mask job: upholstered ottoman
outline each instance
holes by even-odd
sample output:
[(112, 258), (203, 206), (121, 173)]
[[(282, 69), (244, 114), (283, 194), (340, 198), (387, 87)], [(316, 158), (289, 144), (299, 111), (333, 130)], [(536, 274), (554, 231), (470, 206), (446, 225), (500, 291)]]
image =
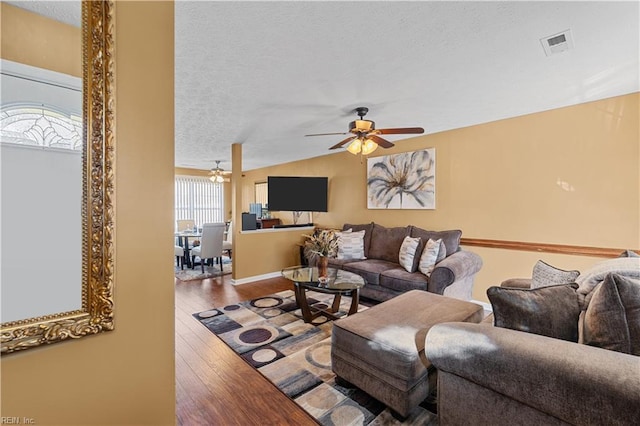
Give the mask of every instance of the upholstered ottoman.
[(412, 290), (366, 310), (336, 321), (333, 325), (331, 353), (332, 369), (339, 379), (349, 382), (385, 404), (401, 417), (405, 417), (427, 397), (435, 384), (435, 370), (424, 356), (424, 345), (426, 334), (433, 325), (445, 322), (481, 322), (483, 315), (482, 307), (476, 304), (419, 290)]

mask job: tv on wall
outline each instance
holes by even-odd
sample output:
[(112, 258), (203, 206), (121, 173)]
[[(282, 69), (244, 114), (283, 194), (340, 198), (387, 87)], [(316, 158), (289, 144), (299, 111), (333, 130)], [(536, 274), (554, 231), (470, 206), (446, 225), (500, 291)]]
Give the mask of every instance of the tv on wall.
[(305, 177), (283, 176), (269, 176), (267, 181), (268, 183), (268, 209), (271, 211), (293, 211), (316, 212), (328, 212), (328, 177)]

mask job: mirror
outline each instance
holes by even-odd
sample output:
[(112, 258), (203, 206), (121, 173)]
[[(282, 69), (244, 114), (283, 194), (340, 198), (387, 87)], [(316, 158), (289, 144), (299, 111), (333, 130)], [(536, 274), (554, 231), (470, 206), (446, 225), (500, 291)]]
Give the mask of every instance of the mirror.
[[(70, 310), (31, 311), (28, 306), (21, 312), (38, 312), (35, 317), (11, 318), (1, 324), (1, 350), (3, 355), (41, 345), (79, 338), (113, 329), (114, 223), (114, 193), (115, 125), (114, 100), (115, 88), (113, 72), (114, 68), (114, 1), (82, 1), (82, 128), (78, 142), (81, 146), (81, 185), (80, 214), (79, 250), (80, 256), (69, 255), (69, 262), (80, 262), (72, 266), (79, 272), (81, 284), (75, 287), (76, 294), (69, 295)], [(30, 256), (28, 244), (37, 244), (36, 240), (24, 245), (24, 256)], [(43, 217), (47, 216), (46, 204), (41, 207)], [(38, 237), (46, 239), (48, 233), (44, 232)], [(38, 259), (31, 259), (33, 266), (37, 265)]]

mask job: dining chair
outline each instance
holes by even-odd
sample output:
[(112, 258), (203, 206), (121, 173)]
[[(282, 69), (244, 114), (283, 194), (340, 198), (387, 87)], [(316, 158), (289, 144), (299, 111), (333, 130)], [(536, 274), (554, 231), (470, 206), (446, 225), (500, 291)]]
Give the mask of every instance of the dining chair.
[(219, 260), (221, 272), (223, 269), (222, 257), (223, 249), (223, 243), (225, 227), (225, 223), (203, 223), (202, 234), (199, 246), (195, 247), (190, 251), (192, 263), (192, 268), (194, 270), (195, 258), (199, 256), (202, 270), (204, 274), (204, 266), (205, 260), (211, 259), (211, 260), (215, 259)]
[(227, 231), (226, 236), (223, 242), (223, 254), (225, 251), (228, 255), (230, 259), (231, 258), (233, 245), (232, 243), (233, 235), (233, 222), (229, 222), (228, 228)]
[(177, 266), (180, 266), (182, 270), (183, 269), (184, 269), (184, 248), (178, 245), (175, 245), (174, 254), (176, 258)]

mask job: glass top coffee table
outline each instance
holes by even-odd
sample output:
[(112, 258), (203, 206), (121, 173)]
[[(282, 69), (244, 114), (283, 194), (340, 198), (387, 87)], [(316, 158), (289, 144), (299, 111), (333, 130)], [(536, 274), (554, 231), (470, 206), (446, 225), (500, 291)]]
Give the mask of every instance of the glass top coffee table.
[[(346, 295), (350, 294), (352, 301), (347, 316), (357, 312), (359, 301), (359, 291), (365, 284), (365, 280), (357, 274), (346, 271), (333, 268), (328, 268), (327, 277), (322, 279), (318, 276), (318, 271), (317, 267), (301, 266), (287, 268), (282, 270), (282, 276), (290, 280), (294, 283), (295, 296), (297, 305), (301, 310), (304, 321), (308, 323), (321, 315), (333, 320), (339, 318), (334, 314), (338, 312), (342, 294)], [(309, 305), (306, 293), (309, 290), (334, 295), (334, 299), (332, 305), (329, 309), (320, 309)]]

